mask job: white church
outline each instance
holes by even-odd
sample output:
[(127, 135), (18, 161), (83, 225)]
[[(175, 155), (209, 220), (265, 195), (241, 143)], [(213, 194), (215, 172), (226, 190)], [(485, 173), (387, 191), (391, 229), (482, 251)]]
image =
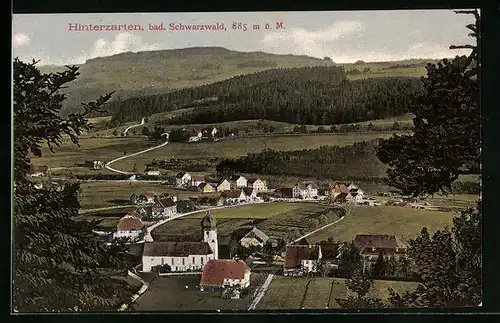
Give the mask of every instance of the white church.
[(203, 270), (204, 265), (210, 260), (214, 259), (218, 259), (218, 245), (216, 225), (216, 221), (208, 211), (206, 216), (201, 220), (201, 227), (203, 238), (202, 242), (176, 241), (145, 242), (142, 260), (142, 272), (151, 272), (153, 267), (160, 265), (169, 265), (171, 272), (180, 272), (190, 270)]

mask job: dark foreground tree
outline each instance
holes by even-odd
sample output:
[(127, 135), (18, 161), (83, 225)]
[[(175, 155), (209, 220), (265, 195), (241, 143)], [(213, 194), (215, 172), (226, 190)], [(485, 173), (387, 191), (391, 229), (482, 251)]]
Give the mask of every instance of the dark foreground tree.
[(356, 296), (349, 295), (345, 300), (338, 300), (339, 305), (344, 308), (380, 308), (385, 306), (379, 298), (372, 298), (367, 296), (368, 293), (373, 284), (373, 280), (368, 273), (363, 271), (363, 267), (359, 264), (352, 272), (350, 278), (346, 281), (346, 285), (348, 289), (356, 294)]
[(470, 56), (458, 56), (450, 61), (445, 59), (436, 65), (432, 64), (427, 65), (427, 76), (422, 78), (423, 86), (423, 91), (409, 110), (415, 114), (413, 131), (412, 135), (396, 135), (380, 142), (376, 156), (384, 163), (388, 164), (388, 184), (398, 189), (404, 194), (411, 194), (415, 196), (423, 194), (433, 194), (440, 191), (447, 192), (451, 189), (451, 185), (460, 175), (479, 171), (481, 139), (480, 134), (479, 83), (478, 70), (480, 59), (480, 34), (476, 32), (480, 27), (480, 17), (476, 10), (458, 13), (473, 13), (476, 17), (476, 23), (466, 26), (474, 32), (468, 35), (476, 38), (477, 45), (453, 46), (449, 48), (469, 48), (473, 49)]
[(20, 312), (33, 312), (114, 310), (131, 296), (127, 283), (110, 278), (125, 271), (123, 257), (125, 251), (121, 245), (103, 246), (97, 242), (92, 231), (97, 226), (98, 222), (75, 221), (80, 206), (78, 199), (79, 184), (72, 184), (36, 189), (28, 176), (31, 162), (29, 158), (42, 156), (42, 145), (46, 144), (52, 150), (61, 144), (64, 136), (68, 136), (74, 144), (78, 144), (78, 137), (81, 132), (90, 128), (85, 117), (90, 112), (99, 111), (101, 106), (110, 98), (111, 94), (102, 96), (95, 101), (83, 105), (83, 112), (71, 114), (64, 119), (58, 114), (66, 97), (58, 91), (79, 75), (77, 66), (68, 66), (68, 70), (54, 74), (43, 74), (37, 69), (35, 61), (28, 64), (15, 58), (13, 66), (14, 100), (14, 173), (13, 252), (13, 310)]
[(481, 301), (482, 293), (482, 253), (481, 246), (482, 218), (481, 205), (479, 202), (477, 208), (472, 208), (464, 211), (453, 220), (454, 224), (452, 230), (446, 229), (437, 231), (431, 236), (425, 227), (418, 237), (410, 242), (409, 255), (414, 261), (416, 271), (420, 276), (422, 283), (412, 292), (407, 292), (401, 295), (390, 289), (391, 296), (390, 301), (395, 307), (445, 307), (478, 306)]

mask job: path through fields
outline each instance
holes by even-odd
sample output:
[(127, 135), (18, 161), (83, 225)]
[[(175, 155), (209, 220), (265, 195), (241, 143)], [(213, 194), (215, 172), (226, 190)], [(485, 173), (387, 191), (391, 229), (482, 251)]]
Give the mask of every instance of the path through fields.
[(267, 291), (274, 276), (274, 274), (269, 274), (266, 280), (260, 288), (255, 298), (252, 302), (248, 309), (249, 310), (255, 310), (258, 304), (264, 296)]
[(160, 148), (168, 144), (168, 141), (165, 142), (157, 146), (152, 147), (135, 153), (117, 158), (107, 163), (106, 162), (105, 168), (111, 171), (122, 174), (129, 175), (133, 175), (134, 173), (122, 171), (110, 167), (111, 164), (117, 161), (141, 154)]
[(124, 135), (126, 135), (128, 131), (129, 130), (133, 128), (138, 127), (145, 124), (145, 118), (142, 118), (141, 123), (139, 124), (133, 125), (126, 128), (123, 132)]

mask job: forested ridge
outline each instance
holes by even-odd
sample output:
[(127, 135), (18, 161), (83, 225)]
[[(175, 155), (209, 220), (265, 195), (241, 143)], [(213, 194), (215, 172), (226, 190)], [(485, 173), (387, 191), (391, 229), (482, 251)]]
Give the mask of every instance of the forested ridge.
[(246, 156), (235, 159), (224, 159), (216, 167), (217, 172), (224, 173), (248, 173), (272, 175), (281, 175), (305, 177), (315, 177), (318, 179), (333, 178), (337, 180), (374, 180), (384, 177), (386, 166), (381, 163), (375, 155), (375, 148), (377, 140), (367, 142), (359, 142), (349, 146), (340, 147), (338, 146), (325, 146), (315, 149), (309, 149), (290, 151), (278, 151), (269, 149), (258, 153), (250, 153)]
[(267, 70), (262, 72), (240, 76), (219, 82), (194, 88), (190, 88), (163, 94), (134, 98), (122, 101), (110, 102), (106, 107), (109, 113), (115, 113), (112, 119), (112, 126), (125, 122), (139, 120), (144, 116), (189, 107), (200, 106), (194, 110), (164, 121), (169, 124), (212, 123), (251, 119), (264, 119), (301, 124), (335, 124), (355, 122), (384, 118), (401, 114), (407, 112), (407, 107), (421, 87), (420, 81), (416, 78), (402, 77), (378, 78), (352, 81), (348, 81), (343, 67), (311, 67)]

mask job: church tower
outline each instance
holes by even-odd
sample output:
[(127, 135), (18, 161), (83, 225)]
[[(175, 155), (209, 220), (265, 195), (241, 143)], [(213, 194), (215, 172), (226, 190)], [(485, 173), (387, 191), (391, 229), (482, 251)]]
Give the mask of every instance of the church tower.
[(205, 217), (202, 219), (201, 224), (203, 239), (203, 241), (208, 243), (212, 250), (214, 254), (215, 259), (218, 259), (218, 244), (217, 237), (216, 222), (215, 218), (213, 218), (210, 212), (211, 211), (208, 211)]

